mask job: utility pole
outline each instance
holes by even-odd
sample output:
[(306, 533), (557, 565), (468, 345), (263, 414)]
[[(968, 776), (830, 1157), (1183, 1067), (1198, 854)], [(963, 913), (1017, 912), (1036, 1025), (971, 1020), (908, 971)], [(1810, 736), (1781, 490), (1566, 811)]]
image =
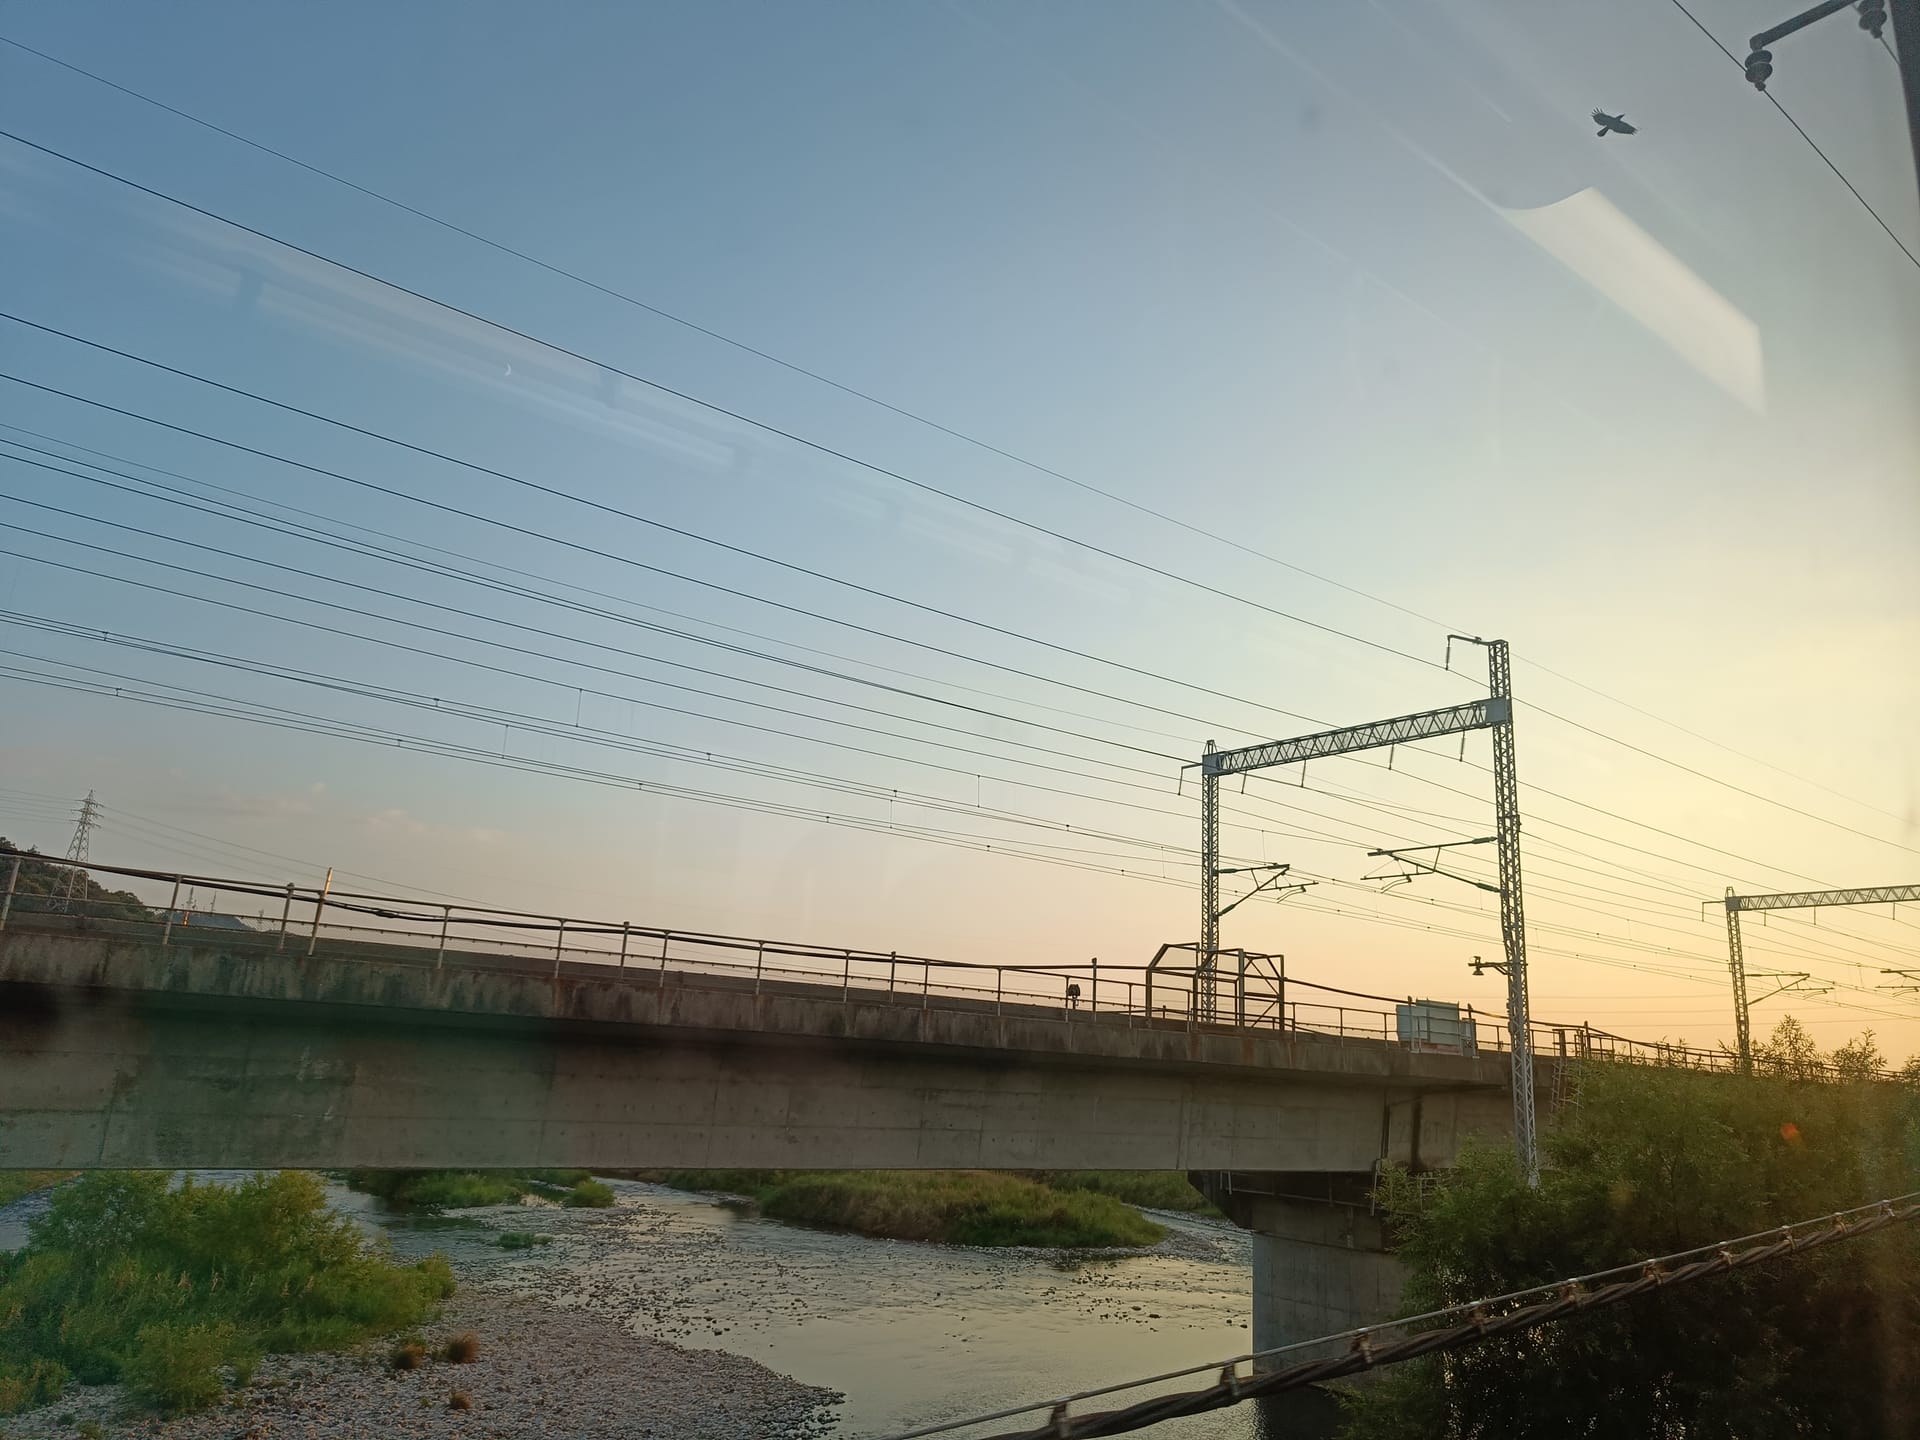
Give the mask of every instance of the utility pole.
[(67, 873), (65, 888), (58, 902), (50, 908), (58, 912), (70, 912), (76, 894), (85, 897), (85, 865), (90, 855), (90, 838), (92, 829), (98, 822), (98, 810), (94, 791), (89, 790), (82, 804), (74, 833), (65, 857), (71, 863)]
[(1201, 936), (1197, 958), (1196, 1019), (1205, 1022), (1216, 1019), (1220, 908), (1219, 772), (1210, 763), (1216, 752), (1215, 742), (1210, 739), (1207, 743), (1201, 766), (1202, 873), (1201, 878)]
[(1737, 1053), (1742, 1073), (1751, 1073), (1750, 1003), (1748, 993), (1740, 920), (1742, 912), (1793, 909), (1815, 909), (1824, 907), (1920, 901), (1920, 884), (1821, 891), (1739, 895), (1729, 886), (1724, 898), (1729, 950), (1729, 963), (1735, 1009)]
[(1333, 756), (1484, 729), (1493, 730), (1496, 832), (1501, 901), (1501, 923), (1509, 985), (1509, 1024), (1513, 1071), (1514, 1127), (1517, 1154), (1529, 1184), (1538, 1183), (1538, 1162), (1519, 846), (1520, 819), (1512, 726), (1511, 675), (1507, 642), (1468, 636), (1449, 636), (1447, 658), (1454, 640), (1487, 648), (1489, 697), (1466, 704), (1226, 751), (1209, 744), (1200, 762), (1202, 793), (1202, 866), (1201, 963), (1207, 972), (1202, 992), (1213, 995), (1212, 960), (1218, 949), (1218, 878), (1220, 871), (1217, 780), (1223, 776)]

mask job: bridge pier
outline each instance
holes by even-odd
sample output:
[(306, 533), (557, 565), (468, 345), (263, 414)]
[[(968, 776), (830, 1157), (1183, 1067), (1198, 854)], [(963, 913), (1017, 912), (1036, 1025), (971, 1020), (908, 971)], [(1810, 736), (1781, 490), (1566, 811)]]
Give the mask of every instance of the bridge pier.
[(1385, 1321), (1397, 1312), (1405, 1282), (1404, 1266), (1391, 1252), (1382, 1221), (1369, 1207), (1370, 1174), (1352, 1173), (1238, 1173), (1195, 1176), (1210, 1199), (1252, 1235), (1252, 1348), (1266, 1350)]

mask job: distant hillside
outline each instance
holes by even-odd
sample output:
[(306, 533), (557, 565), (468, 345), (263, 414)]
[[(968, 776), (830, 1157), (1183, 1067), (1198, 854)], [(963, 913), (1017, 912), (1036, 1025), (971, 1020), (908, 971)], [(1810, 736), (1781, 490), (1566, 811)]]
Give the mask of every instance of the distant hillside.
[[(4, 836), (0, 836), (0, 890), (3, 890), (16, 852), (24, 856), (14, 892), (13, 913), (45, 912), (54, 908), (69, 886), (69, 867), (46, 862), (32, 847), (15, 847)], [(129, 892), (108, 890), (86, 877), (71, 906), (72, 912), (97, 918), (153, 920), (159, 917)]]

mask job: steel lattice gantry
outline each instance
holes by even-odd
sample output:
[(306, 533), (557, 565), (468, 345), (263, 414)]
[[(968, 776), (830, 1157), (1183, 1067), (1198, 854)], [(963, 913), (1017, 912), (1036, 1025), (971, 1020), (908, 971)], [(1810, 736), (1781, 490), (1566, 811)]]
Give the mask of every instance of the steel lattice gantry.
[(1202, 835), (1200, 973), (1194, 1001), (1202, 1019), (1213, 1019), (1216, 1005), (1220, 904), (1219, 782), (1224, 776), (1483, 729), (1493, 731), (1496, 825), (1502, 934), (1508, 979), (1516, 1148), (1528, 1179), (1537, 1177), (1534, 1092), (1519, 844), (1520, 822), (1512, 721), (1511, 674), (1507, 641), (1455, 636), (1451, 638), (1487, 647), (1490, 693), (1485, 699), (1360, 725), (1222, 751), (1209, 744), (1200, 761)]
[(1751, 1068), (1751, 1042), (1747, 980), (1739, 915), (1743, 912), (1920, 901), (1920, 884), (1880, 887), (1863, 887), (1832, 890), (1739, 895), (1729, 887), (1724, 898), (1729, 948), (1729, 962), (1735, 1008), (1737, 1053), (1743, 1070)]

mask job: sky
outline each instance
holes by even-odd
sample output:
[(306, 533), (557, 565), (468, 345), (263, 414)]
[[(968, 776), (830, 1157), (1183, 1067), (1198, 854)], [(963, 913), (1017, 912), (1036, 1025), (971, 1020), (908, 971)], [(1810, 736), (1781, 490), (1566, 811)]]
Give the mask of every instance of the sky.
[[(1721, 894), (1920, 880), (1920, 215), (1893, 59), (1842, 16), (1776, 45), (1771, 104), (1698, 26), (1743, 55), (1747, 6), (1643, 0), (1622, 6), (1017, 3), (593, 6), (6, 3), (0, 22), (0, 568), (0, 834), (60, 851), (87, 790), (107, 807), (92, 855), (109, 863), (310, 885), (331, 865), (374, 888), (616, 921), (995, 962), (1136, 964), (1197, 932), (1198, 753), (1451, 704), (1485, 693), (1484, 661), (1449, 631), (1511, 641), (1535, 1016), (1711, 1045), (1732, 1039)], [(1281, 953), (1300, 980), (1500, 1008), (1493, 896), (1434, 876), (1383, 890), (1377, 850), (1491, 833), (1488, 736), (1260, 775), (1224, 797), (1228, 863), (1289, 863), (1313, 888), (1227, 917), (1225, 943)], [(1790, 1007), (1828, 1045), (1871, 1026), (1894, 1059), (1920, 1050), (1920, 996), (1883, 988), (1920, 963), (1920, 910), (1778, 915), (1748, 930), (1749, 964), (1835, 984), (1755, 1008), (1762, 1032)], [(1639, 128), (1599, 138), (1596, 106)], [(1451, 862), (1484, 880), (1486, 846)]]

